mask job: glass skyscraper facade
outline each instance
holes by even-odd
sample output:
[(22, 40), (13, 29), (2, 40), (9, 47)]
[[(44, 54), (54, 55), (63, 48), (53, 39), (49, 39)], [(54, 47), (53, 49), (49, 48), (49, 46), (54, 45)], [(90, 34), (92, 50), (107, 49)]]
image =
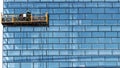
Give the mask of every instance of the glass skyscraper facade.
[(49, 26), (3, 26), (3, 68), (70, 68), (91, 67), (114, 67), (112, 68), (120, 67), (120, 4), (118, 0), (4, 0), (4, 15), (12, 14), (10, 15), (23, 13), (28, 9), (33, 14), (37, 15), (42, 14), (46, 12), (48, 12), (49, 16)]

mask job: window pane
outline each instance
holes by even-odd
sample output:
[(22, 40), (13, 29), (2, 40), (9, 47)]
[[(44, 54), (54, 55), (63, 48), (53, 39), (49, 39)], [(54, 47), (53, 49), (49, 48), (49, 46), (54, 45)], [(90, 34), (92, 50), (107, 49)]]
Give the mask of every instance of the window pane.
[(21, 63), (21, 68), (33, 68), (33, 64), (31, 63)]
[(15, 2), (27, 2), (27, 0), (15, 0)]
[(42, 62), (44, 63), (34, 63), (34, 68), (46, 68), (46, 63)]
[(20, 64), (18, 63), (8, 63), (8, 68), (20, 68)]

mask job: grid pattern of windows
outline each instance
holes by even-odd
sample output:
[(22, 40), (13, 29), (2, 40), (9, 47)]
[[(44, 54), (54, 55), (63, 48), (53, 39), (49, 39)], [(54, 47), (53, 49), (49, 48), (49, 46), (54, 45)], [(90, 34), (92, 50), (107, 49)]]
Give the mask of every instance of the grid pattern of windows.
[(28, 7), (32, 14), (38, 14), (45, 13), (47, 10), (49, 14), (49, 27), (24, 26), (16, 26), (12, 27), (8, 26), (4, 26), (3, 31), (3, 68), (58, 68), (63, 67), (68, 68), (73, 67), (71, 68), (78, 67), (115, 67), (120, 67), (120, 7), (120, 3), (117, 2), (118, 0), (106, 0), (91, 0), (60, 0), (9, 0), (4, 0), (4, 13), (5, 15), (10, 14), (17, 14), (24, 13)]

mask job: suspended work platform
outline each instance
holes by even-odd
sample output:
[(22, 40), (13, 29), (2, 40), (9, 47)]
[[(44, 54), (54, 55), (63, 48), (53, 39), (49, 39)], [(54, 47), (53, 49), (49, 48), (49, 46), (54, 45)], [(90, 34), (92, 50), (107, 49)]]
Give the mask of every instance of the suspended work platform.
[(49, 24), (49, 16), (47, 11), (45, 14), (46, 15), (33, 15), (29, 12), (25, 13), (27, 14), (12, 15), (1, 15), (1, 17), (0, 17), (2, 25), (9, 26), (48, 26)]

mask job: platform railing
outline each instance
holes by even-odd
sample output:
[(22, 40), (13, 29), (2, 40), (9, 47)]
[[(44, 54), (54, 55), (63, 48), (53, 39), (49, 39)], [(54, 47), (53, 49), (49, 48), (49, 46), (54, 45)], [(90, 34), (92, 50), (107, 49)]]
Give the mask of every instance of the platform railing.
[(26, 24), (32, 23), (30, 24), (35, 23), (44, 23), (48, 24), (48, 20), (49, 16), (48, 18), (48, 12), (46, 12), (45, 15), (40, 15), (26, 14), (12, 15), (2, 15), (0, 16), (0, 20), (2, 24), (6, 23), (9, 24), (10, 22), (10, 24), (23, 23), (23, 24), (28, 23)]

